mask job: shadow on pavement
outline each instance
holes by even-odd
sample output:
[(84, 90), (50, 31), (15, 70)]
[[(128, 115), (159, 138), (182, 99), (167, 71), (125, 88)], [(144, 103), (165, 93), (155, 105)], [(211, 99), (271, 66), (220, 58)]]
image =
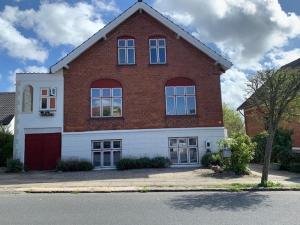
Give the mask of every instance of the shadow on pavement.
[(190, 210), (200, 208), (205, 208), (209, 210), (218, 210), (233, 211), (251, 209), (258, 207), (265, 206), (270, 206), (268, 203), (268, 196), (266, 195), (254, 192), (236, 192), (232, 193), (222, 192), (215, 192), (211, 193), (202, 193), (191, 195), (182, 195), (172, 199), (166, 204), (170, 205), (173, 208), (180, 210)]

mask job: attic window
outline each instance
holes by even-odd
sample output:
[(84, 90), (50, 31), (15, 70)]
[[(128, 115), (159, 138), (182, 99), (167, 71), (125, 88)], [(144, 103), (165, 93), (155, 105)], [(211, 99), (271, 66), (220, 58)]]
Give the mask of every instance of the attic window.
[(149, 44), (150, 60), (150, 64), (166, 64), (166, 39), (161, 38), (159, 39), (149, 39)]
[(119, 39), (118, 40), (118, 64), (121, 65), (131, 65), (135, 64), (135, 39), (121, 38)]

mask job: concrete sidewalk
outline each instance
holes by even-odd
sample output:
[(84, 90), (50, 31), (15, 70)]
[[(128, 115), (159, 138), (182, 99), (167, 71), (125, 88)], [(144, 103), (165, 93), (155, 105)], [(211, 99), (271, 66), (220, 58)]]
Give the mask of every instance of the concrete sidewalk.
[[(0, 173), (0, 192), (90, 192), (137, 191), (160, 191), (165, 190), (172, 191), (191, 190), (224, 189), (223, 186), (237, 183), (244, 184), (256, 184), (260, 182), (260, 173), (261, 167), (257, 165), (251, 165), (253, 173), (247, 176), (237, 176), (233, 174), (226, 173), (220, 174), (214, 174), (212, 170), (208, 169), (190, 168), (147, 169), (123, 171), (112, 170), (108, 170), (84, 172), (56, 173), (58, 172), (30, 172), (18, 174), (12, 174)], [(300, 185), (300, 174), (291, 173), (282, 171), (270, 171), (270, 180), (281, 183), (286, 186), (296, 186)]]

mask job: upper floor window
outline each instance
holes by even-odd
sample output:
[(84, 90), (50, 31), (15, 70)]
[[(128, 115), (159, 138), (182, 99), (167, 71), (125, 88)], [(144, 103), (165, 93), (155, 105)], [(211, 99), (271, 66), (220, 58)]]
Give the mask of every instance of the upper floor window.
[(122, 90), (121, 86), (117, 81), (111, 80), (101, 80), (94, 82), (91, 89), (91, 118), (108, 117), (121, 117), (122, 115)]
[(29, 113), (31, 113), (33, 110), (33, 87), (31, 85), (27, 85), (24, 89), (22, 99), (23, 97), (22, 102), (22, 112)]
[(118, 39), (118, 64), (123, 65), (130, 65), (135, 64), (135, 40), (133, 39)]
[(41, 88), (40, 93), (40, 110), (44, 111), (48, 110), (55, 111), (56, 109), (56, 101), (57, 89), (55, 88)]
[(166, 64), (166, 39), (151, 39), (149, 40), (150, 56), (150, 64)]
[(165, 89), (166, 101), (166, 114), (169, 115), (195, 115), (196, 113), (196, 104), (195, 85), (190, 80), (183, 78), (179, 78), (179, 79), (168, 82)]

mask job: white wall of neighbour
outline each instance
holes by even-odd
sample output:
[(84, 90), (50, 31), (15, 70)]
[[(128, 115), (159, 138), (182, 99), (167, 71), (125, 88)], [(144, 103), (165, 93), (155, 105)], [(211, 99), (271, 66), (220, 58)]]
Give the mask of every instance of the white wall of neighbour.
[(122, 157), (141, 157), (146, 156), (151, 157), (160, 156), (169, 157), (168, 148), (168, 138), (173, 137), (198, 137), (199, 159), (206, 153), (205, 145), (205, 141), (211, 141), (211, 151), (218, 151), (218, 141), (224, 137), (224, 128), (220, 127), (216, 128), (181, 128), (159, 129), (133, 130), (108, 131), (68, 133), (63, 133), (62, 138), (62, 159), (73, 158), (77, 158), (91, 160), (91, 141), (96, 140), (122, 139)]
[[(14, 151), (14, 157), (24, 161), (25, 135), (25, 130), (30, 130), (31, 133), (34, 133), (34, 130), (37, 129), (36, 133), (40, 133), (39, 129), (43, 129), (45, 131), (50, 130), (54, 128), (57, 129), (62, 130), (63, 124), (63, 94), (64, 90), (63, 75), (61, 70), (56, 74), (40, 74), (36, 73), (32, 74), (16, 74), (16, 98), (15, 121), (15, 128)], [(57, 108), (55, 113), (53, 117), (42, 117), (40, 114), (40, 89), (44, 87), (48, 87), (57, 88), (57, 101), (56, 99)], [(33, 88), (33, 111), (29, 113), (22, 112), (22, 105), (23, 91), (27, 85), (31, 85)]]

